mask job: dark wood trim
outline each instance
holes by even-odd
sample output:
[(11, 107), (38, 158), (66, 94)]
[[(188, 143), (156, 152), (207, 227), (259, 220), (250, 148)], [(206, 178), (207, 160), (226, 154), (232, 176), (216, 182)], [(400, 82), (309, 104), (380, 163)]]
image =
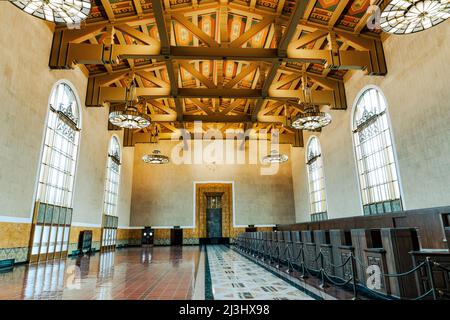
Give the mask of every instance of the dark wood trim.
[(450, 217), (450, 206), (420, 209), (384, 214), (369, 216), (357, 216), (313, 222), (309, 222), (284, 225), (279, 225), (277, 230), (284, 231), (329, 230), (333, 229), (348, 230), (354, 229), (387, 228), (417, 228), (420, 243), (422, 248), (431, 249), (447, 249), (448, 245), (445, 234), (444, 228), (448, 226)]

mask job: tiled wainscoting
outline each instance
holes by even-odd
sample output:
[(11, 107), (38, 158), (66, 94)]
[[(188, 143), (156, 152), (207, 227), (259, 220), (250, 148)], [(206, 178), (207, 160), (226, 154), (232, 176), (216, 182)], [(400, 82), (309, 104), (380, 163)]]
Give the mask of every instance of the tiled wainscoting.
[[(31, 231), (31, 223), (0, 222), (0, 260), (9, 259), (15, 259), (15, 263), (22, 263), (28, 261), (29, 244)], [(69, 241), (68, 254), (70, 255), (72, 251), (78, 249), (78, 238), (81, 231), (86, 230), (91, 230), (93, 235), (92, 248), (98, 251), (101, 245), (101, 227), (96, 227), (72, 226), (71, 228)], [(118, 229), (117, 238), (117, 245), (124, 245), (135, 246), (141, 244), (141, 229)]]
[[(168, 246), (171, 244), (171, 240), (167, 238), (158, 238), (154, 239), (154, 245), (157, 246)], [(183, 238), (183, 245), (198, 245), (199, 243), (199, 239), (197, 238)]]
[(18, 263), (26, 262), (28, 259), (28, 252), (29, 248), (27, 247), (18, 247), (14, 248), (0, 248), (0, 260), (9, 259), (15, 259), (15, 262)]
[(30, 237), (31, 227), (31, 223), (1, 222), (0, 223), (0, 260), (7, 259), (15, 259), (16, 263), (25, 262), (28, 258), (28, 249)]

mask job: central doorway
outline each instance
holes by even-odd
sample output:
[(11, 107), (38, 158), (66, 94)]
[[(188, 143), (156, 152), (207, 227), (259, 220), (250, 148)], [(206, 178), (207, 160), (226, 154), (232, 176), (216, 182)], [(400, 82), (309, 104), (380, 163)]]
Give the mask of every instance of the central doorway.
[(217, 194), (206, 194), (207, 199), (206, 218), (206, 229), (207, 237), (209, 240), (208, 242), (212, 244), (219, 244), (222, 237), (222, 197), (223, 193), (219, 193)]
[(233, 182), (226, 182), (222, 181), (218, 182), (209, 181), (207, 182), (194, 182), (194, 207), (196, 234), (198, 237), (199, 244), (229, 244), (233, 232), (234, 190)]

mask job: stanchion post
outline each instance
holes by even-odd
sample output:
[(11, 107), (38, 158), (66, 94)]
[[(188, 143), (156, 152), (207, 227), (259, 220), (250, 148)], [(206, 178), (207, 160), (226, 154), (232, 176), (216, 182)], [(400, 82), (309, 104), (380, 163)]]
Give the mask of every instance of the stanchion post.
[(437, 300), (437, 298), (435, 286), (433, 271), (433, 263), (428, 256), (425, 261), (426, 261), (427, 275), (429, 279), (430, 287), (430, 288), (432, 292), (433, 300)]
[(321, 266), (320, 270), (321, 278), (321, 283), (320, 288), (324, 289), (324, 288), (328, 287), (327, 286), (325, 282), (325, 276), (324, 261), (324, 257), (322, 251), (322, 249), (319, 250), (319, 251)]
[(301, 258), (302, 274), (302, 278), (304, 279), (308, 278), (308, 275), (306, 275), (305, 268), (305, 261), (304, 252), (304, 248), (302, 245), (301, 252)]
[(356, 260), (353, 252), (350, 253), (351, 263), (352, 278), (353, 296), (353, 300), (357, 300), (358, 299), (357, 292), (357, 277)]

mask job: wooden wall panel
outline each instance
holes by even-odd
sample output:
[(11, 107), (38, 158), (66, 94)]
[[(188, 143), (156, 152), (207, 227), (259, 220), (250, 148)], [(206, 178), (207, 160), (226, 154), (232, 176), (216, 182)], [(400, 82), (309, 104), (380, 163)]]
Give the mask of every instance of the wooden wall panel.
[(360, 216), (315, 222), (310, 222), (285, 225), (278, 225), (278, 230), (283, 231), (291, 230), (295, 231), (312, 230), (323, 230), (340, 229), (342, 230), (380, 228), (417, 228), (420, 242), (422, 248), (433, 249), (444, 249), (449, 248), (445, 239), (445, 233), (444, 228), (450, 225), (450, 207), (446, 207), (442, 207), (412, 210), (394, 213), (372, 216)]

